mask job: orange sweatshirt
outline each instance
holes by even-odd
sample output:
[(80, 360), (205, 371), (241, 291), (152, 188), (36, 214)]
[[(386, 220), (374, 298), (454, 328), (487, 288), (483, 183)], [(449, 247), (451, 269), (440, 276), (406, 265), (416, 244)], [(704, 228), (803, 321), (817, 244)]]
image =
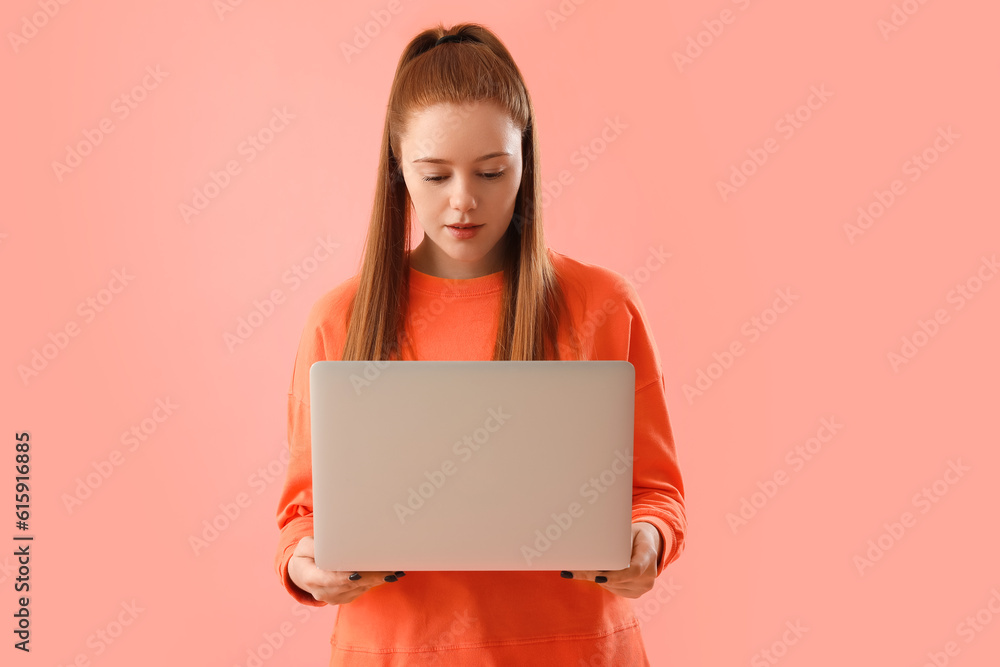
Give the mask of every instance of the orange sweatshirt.
[[(635, 615), (628, 599), (609, 592), (596, 582), (565, 579), (556, 571), (410, 571), (397, 582), (379, 585), (339, 608), (331, 639), (331, 666), (386, 667), (421, 665), (456, 666), (584, 665), (649, 666)], [(566, 298), (570, 318), (559, 325), (560, 351), (575, 336), (588, 360), (628, 360), (635, 368), (635, 412), (632, 521), (647, 521), (656, 527), (664, 542), (657, 575), (683, 551), (686, 522), (683, 487), (667, 412), (660, 360), (644, 309), (633, 286), (615, 271), (573, 259), (548, 249)], [(309, 389), (309, 369), (316, 360), (340, 359), (346, 334), (347, 305), (358, 284), (357, 274), (324, 294), (310, 309), (296, 355), (288, 397), (288, 440), (291, 456), (276, 515), (280, 533), (275, 562), (277, 574), (288, 592), (303, 605), (325, 606), (293, 584), (287, 574), (288, 563), (300, 537), (313, 535)], [(411, 269), (408, 329), (417, 360), (490, 360), (497, 331), (503, 272), (466, 280), (448, 280)]]

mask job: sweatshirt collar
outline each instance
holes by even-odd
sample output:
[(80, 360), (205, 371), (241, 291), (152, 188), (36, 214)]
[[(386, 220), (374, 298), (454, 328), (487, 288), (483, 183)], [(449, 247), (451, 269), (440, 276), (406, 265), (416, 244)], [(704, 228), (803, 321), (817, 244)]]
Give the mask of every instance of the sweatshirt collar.
[(473, 296), (489, 294), (502, 291), (504, 271), (500, 271), (475, 278), (465, 279), (451, 279), (434, 276), (419, 271), (410, 266), (409, 271), (410, 288), (439, 295), (468, 296)]

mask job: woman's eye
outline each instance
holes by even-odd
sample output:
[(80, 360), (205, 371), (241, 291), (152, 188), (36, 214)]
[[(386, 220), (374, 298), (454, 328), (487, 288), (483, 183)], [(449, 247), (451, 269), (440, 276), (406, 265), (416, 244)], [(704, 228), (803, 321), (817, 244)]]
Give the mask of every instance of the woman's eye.
[[(482, 176), (487, 180), (497, 180), (503, 176), (504, 172), (499, 172), (482, 173)], [(428, 182), (438, 182), (442, 181), (447, 177), (441, 176), (424, 176), (421, 180)]]

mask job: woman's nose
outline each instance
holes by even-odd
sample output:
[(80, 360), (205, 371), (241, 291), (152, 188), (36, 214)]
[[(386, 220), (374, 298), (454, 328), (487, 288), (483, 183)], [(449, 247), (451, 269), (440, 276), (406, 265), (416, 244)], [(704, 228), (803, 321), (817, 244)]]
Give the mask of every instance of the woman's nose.
[(459, 210), (466, 210), (475, 208), (476, 204), (476, 199), (475, 194), (467, 181), (455, 178), (454, 187), (450, 195), (450, 202), (452, 207)]

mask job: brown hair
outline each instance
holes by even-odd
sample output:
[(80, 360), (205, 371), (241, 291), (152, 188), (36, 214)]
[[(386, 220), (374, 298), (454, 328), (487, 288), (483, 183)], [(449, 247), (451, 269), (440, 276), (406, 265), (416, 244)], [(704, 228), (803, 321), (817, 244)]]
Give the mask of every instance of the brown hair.
[[(526, 360), (559, 359), (557, 336), (559, 320), (566, 303), (546, 249), (541, 221), (541, 183), (532, 104), (521, 74), (505, 46), (491, 31), (476, 23), (460, 23), (447, 30), (440, 24), (417, 35), (405, 48), (398, 63), (387, 106), (374, 199), (357, 290), (352, 300), (343, 360), (384, 360), (397, 357), (401, 339), (410, 340), (404, 330), (409, 288), (410, 201), (398, 159), (401, 140), (409, 114), (438, 103), (475, 104), (488, 100), (506, 110), (522, 133), (522, 176), (510, 225), (500, 241), (506, 249), (503, 258), (504, 286), (493, 360)], [(461, 36), (462, 42), (435, 43), (445, 34)]]

